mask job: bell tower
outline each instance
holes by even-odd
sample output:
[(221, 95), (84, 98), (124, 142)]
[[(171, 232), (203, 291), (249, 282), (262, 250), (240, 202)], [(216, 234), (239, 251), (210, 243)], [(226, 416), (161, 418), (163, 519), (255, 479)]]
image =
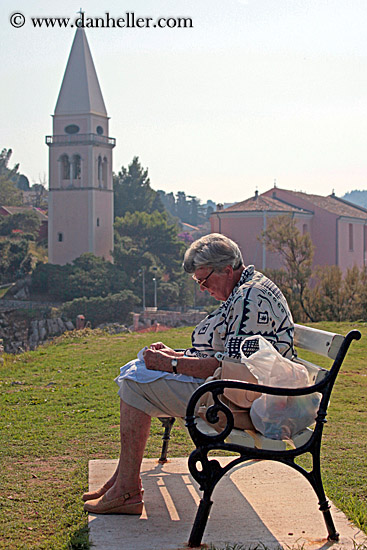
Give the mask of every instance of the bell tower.
[(112, 174), (112, 150), (115, 145), (115, 139), (108, 136), (109, 121), (93, 61), (84, 29), (78, 28), (75, 35), (53, 117), (53, 136), (46, 136), (46, 143), (49, 148), (49, 216), (48, 239), (49, 263), (63, 265), (71, 262), (83, 253), (90, 252), (112, 262), (113, 238), (113, 197)]

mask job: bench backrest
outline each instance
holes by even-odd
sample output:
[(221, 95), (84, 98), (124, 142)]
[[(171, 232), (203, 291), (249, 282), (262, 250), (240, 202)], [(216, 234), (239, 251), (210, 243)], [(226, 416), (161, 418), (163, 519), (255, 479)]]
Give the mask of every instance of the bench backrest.
[(295, 346), (329, 358), (334, 360), (344, 339), (342, 335), (308, 327), (301, 325), (295, 324), (294, 340)]
[[(295, 324), (294, 341), (295, 346), (301, 349), (309, 351), (326, 357), (330, 359), (335, 360), (340, 347), (344, 340), (344, 336), (334, 333), (301, 325)], [(329, 371), (310, 362), (305, 360), (301, 357), (297, 357), (297, 361), (306, 367), (308, 371), (310, 383), (313, 384), (320, 382)]]

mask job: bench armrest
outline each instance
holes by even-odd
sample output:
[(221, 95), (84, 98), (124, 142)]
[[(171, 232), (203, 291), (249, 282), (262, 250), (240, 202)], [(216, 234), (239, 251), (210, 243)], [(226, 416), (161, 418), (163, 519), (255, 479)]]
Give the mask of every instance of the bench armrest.
[[(284, 388), (253, 384), (236, 380), (215, 380), (202, 384), (192, 395), (188, 403), (186, 413), (186, 425), (194, 442), (203, 442), (203, 439), (214, 442), (224, 441), (234, 428), (234, 420), (232, 412), (225, 404), (220, 401), (219, 396), (223, 394), (225, 388), (233, 388), (253, 391), (271, 395), (284, 396), (297, 396), (308, 395), (317, 392), (323, 392), (329, 381), (328, 373), (323, 380), (313, 385), (299, 388)], [(226, 417), (227, 423), (224, 429), (216, 435), (206, 435), (197, 428), (195, 420), (196, 416), (195, 411), (200, 398), (207, 392), (212, 393), (214, 404), (207, 410), (208, 420), (214, 424), (218, 421), (218, 412), (222, 412)]]

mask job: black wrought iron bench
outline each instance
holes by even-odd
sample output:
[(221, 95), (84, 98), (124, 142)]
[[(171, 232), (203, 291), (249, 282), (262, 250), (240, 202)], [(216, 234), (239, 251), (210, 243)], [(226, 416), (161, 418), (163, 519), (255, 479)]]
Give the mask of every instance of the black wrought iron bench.
[[(352, 341), (361, 339), (360, 331), (353, 330), (345, 336), (299, 325), (295, 325), (295, 344), (298, 349), (303, 349), (333, 359), (333, 364), (329, 370), (323, 368), (297, 357), (298, 361), (306, 367), (313, 385), (297, 389), (263, 386), (230, 380), (221, 380), (209, 382), (199, 387), (192, 396), (188, 404), (186, 414), (186, 425), (196, 448), (190, 455), (188, 463), (190, 472), (199, 485), (203, 493), (189, 539), (189, 547), (199, 546), (206, 526), (212, 504), (211, 496), (217, 483), (226, 473), (239, 464), (255, 459), (278, 461), (291, 467), (302, 474), (310, 483), (318, 497), (319, 507), (323, 514), (328, 533), (328, 539), (334, 541), (339, 539), (330, 511), (330, 505), (325, 494), (322, 481), (320, 465), (320, 452), (323, 430), (326, 420), (327, 410), (332, 389), (341, 366)], [(251, 390), (273, 395), (297, 396), (320, 392), (322, 396), (314, 428), (306, 428), (294, 436), (292, 446), (286, 442), (267, 438), (256, 432), (233, 429), (234, 423), (231, 411), (220, 400), (225, 388), (237, 388), (245, 390)], [(207, 420), (213, 424), (218, 422), (217, 412), (222, 411), (228, 421), (222, 432), (218, 433), (202, 420), (195, 417), (195, 411), (200, 400), (206, 392), (211, 392), (215, 404), (207, 410)], [(214, 450), (230, 451), (238, 453), (229, 463), (222, 467), (218, 460), (207, 454)], [(309, 452), (312, 458), (312, 469), (308, 471), (295, 462), (296, 457)], [(166, 448), (160, 459), (165, 462), (169, 435), (175, 419), (166, 419), (165, 440), (163, 444)]]

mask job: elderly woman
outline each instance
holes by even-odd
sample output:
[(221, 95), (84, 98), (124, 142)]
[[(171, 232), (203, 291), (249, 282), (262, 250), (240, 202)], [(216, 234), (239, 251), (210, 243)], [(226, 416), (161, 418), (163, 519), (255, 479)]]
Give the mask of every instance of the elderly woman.
[(152, 381), (140, 382), (121, 376), (116, 379), (119, 386), (120, 406), (120, 429), (121, 449), (118, 467), (109, 481), (97, 491), (83, 494), (84, 509), (92, 513), (111, 514), (141, 514), (143, 507), (143, 492), (140, 476), (140, 469), (145, 447), (150, 429), (151, 417), (184, 417), (188, 401), (193, 392), (218, 368), (219, 362), (214, 356), (219, 350), (233, 357), (239, 357), (241, 345), (246, 346), (245, 338), (259, 333), (269, 340), (283, 355), (293, 352), (293, 321), (285, 298), (276, 285), (252, 266), (244, 267), (241, 253), (236, 243), (221, 234), (210, 234), (194, 242), (186, 252), (183, 265), (186, 272), (190, 272), (202, 291), (208, 291), (210, 295), (222, 303), (214, 312), (201, 321), (192, 333), (192, 347), (184, 352), (177, 352), (160, 342), (153, 344), (144, 353), (145, 367), (151, 371), (160, 371)]

